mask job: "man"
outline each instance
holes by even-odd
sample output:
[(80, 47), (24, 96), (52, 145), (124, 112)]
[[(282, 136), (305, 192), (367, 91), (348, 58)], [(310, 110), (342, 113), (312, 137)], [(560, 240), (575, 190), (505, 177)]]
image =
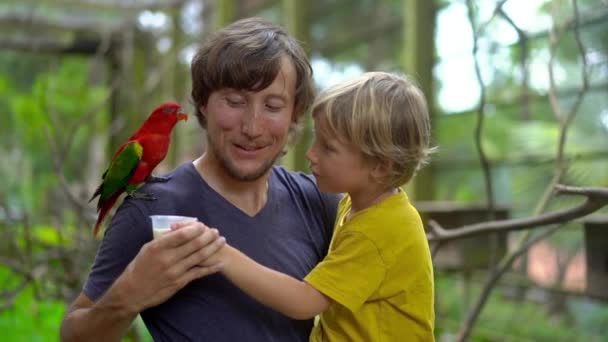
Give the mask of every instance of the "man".
[(307, 341), (313, 322), (291, 320), (251, 299), (218, 274), (203, 277), (219, 270), (222, 265), (202, 266), (207, 257), (222, 247), (223, 241), (215, 230), (193, 225), (169, 233), (153, 241), (148, 215), (163, 214), (194, 216), (209, 226), (217, 227), (230, 243), (264, 265), (301, 279), (326, 255), (338, 199), (321, 194), (311, 178), (272, 165), (283, 153), (289, 137), (310, 105), (314, 96), (311, 68), (305, 54), (296, 41), (281, 29), (260, 18), (240, 20), (218, 32), (201, 48), (192, 63), (192, 96), (200, 125), (207, 131), (207, 151), (201, 157), (170, 172), (168, 182), (147, 184), (142, 191), (153, 194), (158, 200), (148, 201), (128, 198), (118, 210), (105, 234), (94, 264), (82, 292), (70, 307), (61, 328), (62, 340), (119, 340), (139, 312), (155, 340), (256, 341)]

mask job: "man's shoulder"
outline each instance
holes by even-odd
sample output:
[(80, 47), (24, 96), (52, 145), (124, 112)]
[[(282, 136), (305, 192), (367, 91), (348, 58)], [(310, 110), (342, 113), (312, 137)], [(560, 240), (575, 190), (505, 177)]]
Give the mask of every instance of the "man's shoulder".
[(270, 177), (271, 186), (274, 187), (282, 192), (301, 195), (308, 197), (312, 196), (316, 198), (322, 196), (314, 178), (310, 175), (296, 171), (290, 171), (281, 166), (274, 166), (271, 178)]
[(166, 178), (166, 181), (159, 181), (147, 182), (142, 185), (139, 189), (143, 192), (150, 190), (164, 191), (171, 190), (177, 188), (181, 188), (186, 187), (197, 179), (194, 177), (194, 166), (190, 163), (185, 163), (180, 165), (174, 169), (170, 171), (160, 175), (159, 177)]
[(316, 183), (314, 179), (311, 175), (298, 171), (291, 171), (282, 166), (277, 165), (273, 167), (273, 173), (275, 177), (282, 181), (287, 181), (292, 182), (299, 183), (311, 186), (316, 187)]
[(193, 192), (194, 186), (197, 180), (195, 172), (191, 163), (185, 163), (168, 172), (159, 176), (168, 179), (165, 181), (159, 181), (147, 182), (137, 189), (137, 192), (148, 194), (156, 199), (152, 201), (143, 199), (137, 199), (129, 196), (126, 201), (140, 208), (161, 205), (166, 205), (166, 202), (173, 202), (182, 198), (187, 198), (189, 193)]
[(275, 188), (275, 193), (279, 193), (279, 200), (282, 200), (280, 196), (287, 196), (292, 200), (294, 199), (314, 211), (326, 211), (331, 213), (329, 220), (333, 223), (338, 203), (342, 195), (322, 193), (318, 187), (313, 176), (300, 172), (294, 171), (290, 171), (281, 166), (274, 166), (272, 175), (270, 180), (271, 186)]

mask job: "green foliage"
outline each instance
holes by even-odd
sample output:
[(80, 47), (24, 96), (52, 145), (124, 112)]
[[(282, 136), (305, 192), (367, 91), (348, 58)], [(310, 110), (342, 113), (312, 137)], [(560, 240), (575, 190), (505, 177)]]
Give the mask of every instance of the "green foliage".
[[(36, 298), (33, 286), (30, 285), (17, 296), (14, 306), (5, 311), (0, 312), (0, 329), (3, 341), (57, 341), (59, 332), (59, 326), (65, 311), (65, 303), (58, 301), (40, 301)], [(3, 289), (9, 288), (17, 283), (14, 275), (4, 267), (0, 267), (0, 283)]]
[[(514, 216), (531, 214), (555, 170), (555, 160), (558, 148), (560, 128), (545, 97), (531, 102), (530, 106), (532, 117), (527, 120), (520, 119), (520, 107), (516, 104), (495, 107), (489, 106), (485, 112), (482, 142), (485, 153), (492, 166), (496, 199), (500, 202), (512, 205)], [(433, 161), (437, 166), (438, 177), (436, 179), (439, 199), (472, 202), (483, 202), (484, 185), (477, 151), (474, 142), (477, 112), (456, 114), (439, 116), (435, 123), (437, 141), (440, 151)], [(605, 141), (608, 137), (608, 130), (601, 123), (602, 108), (608, 107), (608, 100), (600, 93), (589, 93), (584, 97), (581, 107), (569, 128), (564, 152), (570, 166), (562, 182), (567, 184), (583, 186), (588, 185), (600, 186), (608, 184), (608, 167)], [(566, 114), (572, 105), (574, 95), (563, 98), (562, 105)], [(572, 204), (576, 197), (568, 196), (563, 205)]]
[[(0, 245), (4, 253), (11, 248), (31, 249), (36, 260), (50, 248), (63, 247), (72, 257), (72, 263), (63, 264), (56, 258), (43, 260), (49, 278), (37, 279), (36, 288), (30, 286), (18, 296), (14, 307), (0, 313), (2, 341), (56, 341), (59, 325), (65, 306), (59, 300), (39, 301), (34, 294), (57, 294), (60, 279), (82, 273), (90, 267), (94, 246), (70, 254), (82, 240), (83, 220), (67, 202), (57, 172), (61, 173), (74, 192), (90, 187), (85, 170), (94, 139), (122, 141), (143, 118), (142, 104), (161, 93), (147, 89), (149, 81), (166, 74), (154, 63), (163, 56), (137, 45), (132, 69), (119, 76), (126, 78), (116, 100), (121, 112), (111, 114), (126, 127), (109, 140), (108, 86), (98, 84), (105, 76), (87, 58), (5, 51), (0, 56), (0, 111), (7, 113), (0, 128), (1, 175), (0, 190), (0, 232), (13, 232)], [(559, 130), (546, 94), (546, 85), (532, 84), (528, 117), (523, 114), (520, 63), (522, 51), (518, 45), (504, 46), (496, 42), (492, 24), (481, 41), (481, 59), (488, 100), (482, 138), (483, 148), (491, 162), (496, 200), (512, 206), (512, 216), (530, 215), (554, 173)], [(402, 30), (396, 26), (383, 29), (385, 23), (400, 22), (405, 2), (401, 0), (373, 1), (312, 1), (311, 48), (334, 65), (360, 64), (367, 67), (393, 71), (403, 51)], [(472, 341), (596, 341), (607, 334), (608, 310), (599, 304), (569, 299), (567, 317), (548, 318), (541, 306), (530, 302), (514, 302), (503, 298), (497, 288), (484, 310), (472, 336)], [(474, 141), (476, 112), (439, 116), (433, 124), (437, 134), (433, 137), (441, 150), (434, 159), (436, 176), (437, 199), (479, 203), (484, 200), (484, 182)], [(563, 180), (567, 185), (608, 186), (607, 140), (608, 129), (598, 122), (608, 106), (604, 87), (587, 94), (567, 136), (566, 147), (569, 168)], [(567, 90), (581, 85), (581, 60), (574, 36), (572, 31), (561, 38), (555, 66), (560, 107), (566, 114), (574, 102), (576, 94)], [(439, 274), (437, 278), (437, 334), (454, 334), (464, 317), (463, 292), (458, 279)], [(606, 57), (608, 53), (608, 20), (596, 20), (594, 24), (580, 28), (592, 64), (591, 83), (596, 86), (606, 82)], [(548, 38), (541, 35), (529, 41), (530, 80), (547, 80)], [(574, 252), (580, 245), (580, 225), (574, 224), (571, 229), (564, 229), (549, 240), (554, 245)], [(604, 0), (579, 0), (581, 14), (605, 13)], [(545, 14), (554, 2), (562, 6), (556, 16), (562, 24), (571, 19), (573, 11), (569, 1), (546, 1)], [(44, 13), (50, 18), (62, 18), (66, 13), (62, 8), (45, 1), (36, 7), (36, 14)], [(0, 288), (9, 289), (19, 285), (19, 277), (0, 265)], [(107, 8), (95, 13), (96, 18), (112, 23), (123, 19), (118, 10)], [(563, 197), (551, 202), (549, 209), (553, 210), (580, 203), (580, 197)], [(28, 223), (27, 233), (35, 243), (27, 245), (24, 224), (7, 225), (5, 214)], [(0, 10), (31, 9), (24, 1), (0, 5)], [(263, 16), (279, 21), (282, 15), (274, 4)], [(137, 331), (147, 341), (151, 340), (141, 322), (136, 321)], [(439, 6), (464, 5), (461, 0), (439, 0)], [(29, 33), (15, 26), (11, 31), (23, 36)], [(453, 75), (434, 75), (439, 82)], [(472, 287), (472, 300), (478, 293), (478, 284)], [(496, 4), (476, 2), (491, 9)], [(455, 54), (437, 58), (463, 58)], [(69, 289), (79, 288), (79, 284), (69, 284)], [(58, 39), (72, 35), (64, 31)], [(133, 94), (147, 94), (140, 98)]]
[(605, 306), (601, 306), (589, 300), (571, 300), (568, 306), (571, 311), (574, 312), (574, 321), (581, 330), (586, 332), (590, 335), (599, 336), (608, 336), (608, 325), (605, 323), (608, 322), (608, 310)]
[[(6, 164), (2, 172), (9, 180), (4, 186), (10, 202), (21, 211), (34, 212), (44, 209), (49, 202), (48, 197), (52, 190), (58, 188), (58, 180), (53, 166), (60, 167), (66, 179), (79, 179), (84, 171), (83, 156), (87, 156), (92, 134), (107, 116), (105, 106), (100, 106), (107, 97), (108, 87), (91, 85), (89, 79), (89, 66), (86, 60), (78, 58), (65, 58), (57, 66), (57, 70), (42, 72), (33, 82), (31, 89), (21, 90), (15, 86), (16, 81), (12, 79), (0, 78), (0, 92), (11, 95), (6, 102), (0, 101), (0, 106), (7, 105), (12, 116), (3, 139), (5, 143), (2, 153), (8, 156), (14, 164)], [(95, 108), (95, 112), (91, 112), (91, 108)]]
[[(29, 285), (16, 297), (14, 305), (6, 310), (0, 312), (0, 329), (3, 341), (33, 341), (37, 342), (52, 341), (57, 341), (59, 336), (59, 331), (60, 325), (66, 310), (66, 305), (62, 301), (54, 300), (41, 300), (37, 298), (35, 286)], [(133, 325), (133, 330), (122, 339), (126, 342), (131, 341), (149, 342), (153, 340), (139, 315)], [(19, 285), (18, 278), (7, 267), (0, 266), (0, 286), (3, 290), (13, 288)]]
[(512, 129), (512, 144), (510, 154), (514, 157), (532, 156), (538, 158), (549, 157), (555, 155), (556, 151), (555, 145), (559, 134), (559, 127), (554, 123), (534, 120), (532, 121), (522, 122), (517, 125), (517, 129)]
[[(605, 319), (608, 314), (608, 308), (591, 302), (573, 299), (568, 302), (573, 309), (566, 316), (550, 317), (542, 305), (527, 301), (516, 301), (503, 297), (500, 293), (500, 288), (496, 288), (481, 314), (478, 323), (473, 330), (470, 340), (474, 342), (489, 341), (562, 341), (567, 342), (600, 341), (606, 332)], [(455, 336), (468, 308), (463, 301), (465, 290), (465, 286), (462, 280), (456, 275), (437, 273), (436, 278), (436, 336)], [(470, 285), (471, 297), (475, 299), (480, 289), (480, 284), (473, 281)]]

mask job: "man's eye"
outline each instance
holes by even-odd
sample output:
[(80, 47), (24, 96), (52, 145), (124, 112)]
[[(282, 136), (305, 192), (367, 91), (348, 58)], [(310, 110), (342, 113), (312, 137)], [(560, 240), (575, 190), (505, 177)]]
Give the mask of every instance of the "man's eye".
[(240, 106), (245, 104), (245, 102), (244, 101), (240, 99), (236, 99), (226, 98), (227, 103), (231, 106)]
[(266, 105), (267, 109), (272, 112), (277, 112), (281, 110), (282, 110), (283, 107), (282, 106), (270, 105)]

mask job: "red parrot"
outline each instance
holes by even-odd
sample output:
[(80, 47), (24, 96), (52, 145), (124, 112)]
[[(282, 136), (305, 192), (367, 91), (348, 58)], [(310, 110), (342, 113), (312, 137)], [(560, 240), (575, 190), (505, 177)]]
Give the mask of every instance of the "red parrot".
[(165, 157), (168, 151), (171, 133), (178, 120), (187, 120), (187, 114), (180, 111), (180, 105), (173, 103), (165, 103), (156, 108), (137, 131), (131, 136), (127, 142), (120, 146), (113, 156), (109, 166), (102, 176), (102, 182), (96, 190), (89, 202), (99, 195), (99, 200), (97, 205), (98, 217), (92, 234), (96, 236), (103, 220), (123, 192), (136, 198), (154, 200), (154, 196), (134, 191), (146, 181), (167, 181), (167, 178), (151, 176), (153, 170)]

